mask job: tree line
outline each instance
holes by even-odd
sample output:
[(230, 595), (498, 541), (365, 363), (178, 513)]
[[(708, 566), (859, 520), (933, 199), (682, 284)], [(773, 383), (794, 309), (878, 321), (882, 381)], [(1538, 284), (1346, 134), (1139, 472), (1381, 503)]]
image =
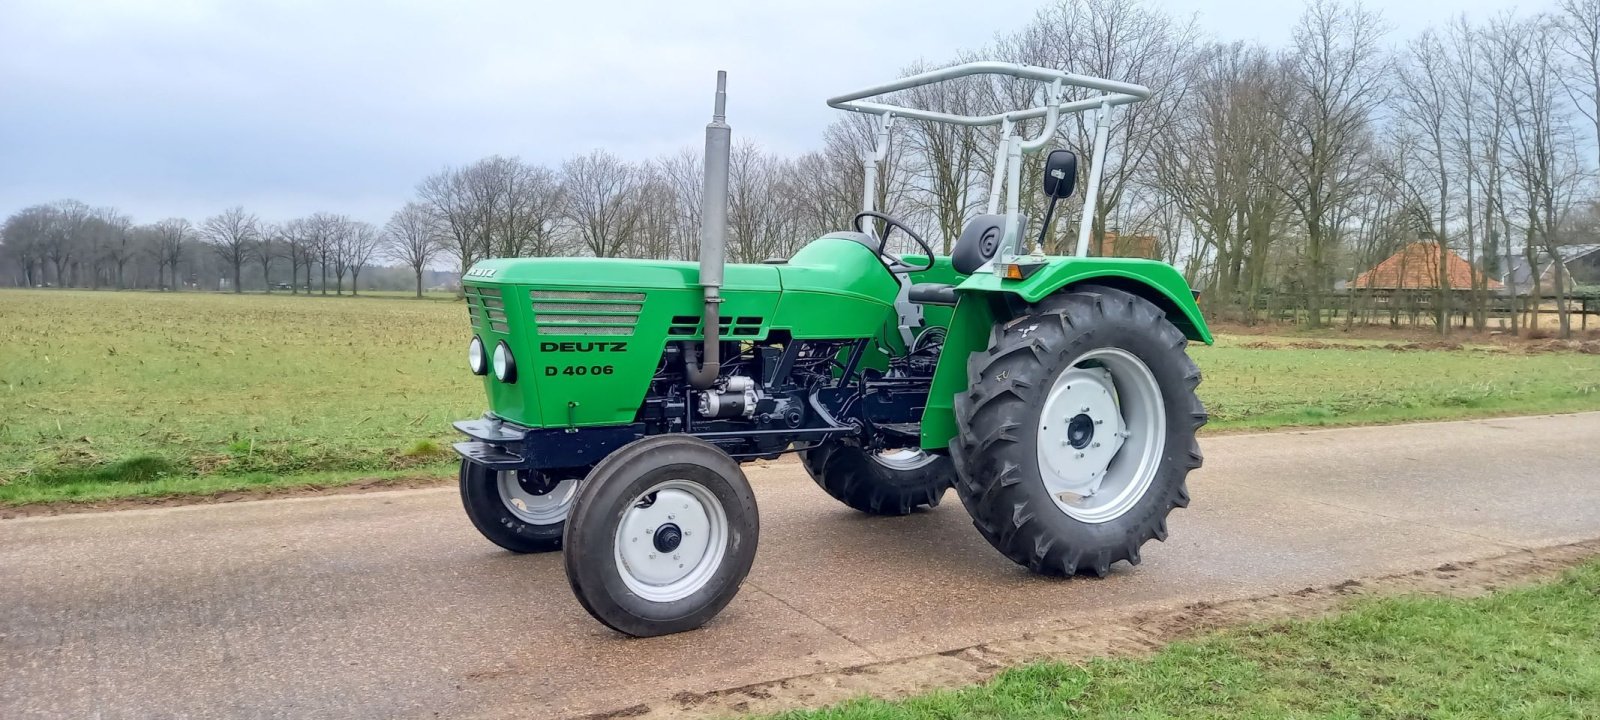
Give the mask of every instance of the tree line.
[[(1540, 268), (1576, 242), (1600, 242), (1600, 0), (1562, 0), (1546, 13), (1456, 19), (1407, 38), (1393, 38), (1379, 12), (1346, 0), (1310, 0), (1283, 47), (1205, 38), (1193, 22), (1142, 0), (1056, 0), (1018, 30), (939, 62), (903, 68), (906, 74), (969, 59), (1001, 59), (1140, 83), (1155, 90), (1152, 99), (1115, 112), (1098, 205), (1088, 212), (1095, 248), (1116, 252), (1120, 243), (1180, 266), (1214, 313), (1252, 319), (1264, 294), (1295, 297), (1311, 323), (1322, 323), (1335, 286), (1416, 241), (1432, 242), (1439, 255), (1439, 327), (1454, 302), (1445, 273), (1452, 252), (1478, 267), (1466, 297), (1479, 328), (1488, 316), (1489, 284), (1519, 259)], [(574, 255), (692, 259), (696, 252), (702, 172), (699, 147), (634, 161), (599, 150), (547, 166), (501, 155), (442, 170), (420, 181), (414, 197), (381, 229), (325, 213), (283, 223), (264, 223), (235, 208), (179, 233), (180, 220), (135, 227), (117, 213), (68, 202), (24, 210), (7, 221), (2, 251), (17, 278), (52, 277), (59, 284), (109, 283), (128, 262), (167, 263), (169, 279), (185, 246), (210, 245), (214, 262), (237, 279), (253, 262), (265, 280), (284, 262), (292, 275), (334, 272), (336, 288), (377, 257), (420, 271), (442, 261), (463, 270), (482, 257)], [(729, 258), (740, 263), (786, 255), (819, 234), (843, 228), (860, 205), (862, 161), (875, 136), (871, 118), (848, 114), (828, 126), (814, 150), (784, 157), (747, 141), (738, 143), (732, 157)], [(877, 208), (908, 220), (945, 252), (987, 200), (997, 129), (969, 129), (902, 119), (874, 191)], [(892, 101), (960, 113), (988, 113), (1037, 103), (1037, 84), (990, 78), (971, 78), (905, 92)], [(1083, 193), (1043, 231), (1049, 252), (1070, 253)], [(1065, 119), (1055, 144), (1088, 155), (1096, 122), (1091, 113)], [(1024, 172), (1024, 211), (1034, 234), (1043, 218), (1034, 172)], [(1559, 297), (1573, 289), (1557, 264), (1552, 291)]]

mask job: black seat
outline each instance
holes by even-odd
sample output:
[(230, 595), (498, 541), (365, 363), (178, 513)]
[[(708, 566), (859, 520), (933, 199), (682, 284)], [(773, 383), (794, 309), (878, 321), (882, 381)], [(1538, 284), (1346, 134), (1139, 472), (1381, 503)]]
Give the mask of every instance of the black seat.
[(915, 283), (908, 289), (908, 298), (912, 303), (930, 305), (938, 305), (953, 306), (957, 304), (958, 297), (954, 285), (939, 283)]
[[(964, 275), (969, 275), (977, 271), (997, 254), (1004, 233), (1005, 215), (977, 215), (967, 224), (953, 250), (951, 258), (953, 268)], [(955, 305), (958, 297), (953, 285), (938, 283), (916, 283), (908, 290), (908, 298), (912, 303), (934, 305)]]

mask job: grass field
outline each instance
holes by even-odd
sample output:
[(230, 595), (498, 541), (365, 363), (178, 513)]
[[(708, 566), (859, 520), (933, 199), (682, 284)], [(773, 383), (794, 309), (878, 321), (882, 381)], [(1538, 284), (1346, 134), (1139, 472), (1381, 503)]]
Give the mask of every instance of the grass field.
[[(450, 421), (477, 415), (484, 408), (480, 384), (465, 368), (466, 317), (460, 304), (442, 299), (362, 298), (18, 290), (0, 292), (0, 504), (216, 491), (285, 484), (338, 484), (355, 478), (442, 471), (449, 460)], [(1600, 409), (1600, 356), (1571, 353), (1528, 354), (1479, 350), (1400, 352), (1382, 349), (1259, 348), (1263, 337), (1224, 337), (1216, 347), (1192, 349), (1206, 376), (1200, 392), (1213, 418), (1207, 431), (1469, 417), (1494, 414)]]
[(1394, 598), (1364, 602), (1349, 612), (1321, 621), (1288, 621), (1221, 632), (1193, 642), (1177, 643), (1146, 659), (1095, 660), (1083, 665), (1048, 663), (1009, 669), (988, 684), (893, 702), (858, 700), (834, 708), (781, 715), (782, 720), (1029, 720), (1051, 718), (1579, 718), (1600, 716), (1600, 562), (1589, 562), (1556, 583), (1502, 592), (1478, 599)]

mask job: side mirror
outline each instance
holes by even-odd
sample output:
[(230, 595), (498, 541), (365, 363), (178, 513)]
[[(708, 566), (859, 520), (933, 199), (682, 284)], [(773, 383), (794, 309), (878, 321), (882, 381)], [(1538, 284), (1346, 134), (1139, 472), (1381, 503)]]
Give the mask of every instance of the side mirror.
[(1063, 199), (1072, 195), (1077, 177), (1077, 159), (1075, 153), (1064, 149), (1050, 151), (1044, 166), (1042, 187), (1046, 196), (1055, 199)]

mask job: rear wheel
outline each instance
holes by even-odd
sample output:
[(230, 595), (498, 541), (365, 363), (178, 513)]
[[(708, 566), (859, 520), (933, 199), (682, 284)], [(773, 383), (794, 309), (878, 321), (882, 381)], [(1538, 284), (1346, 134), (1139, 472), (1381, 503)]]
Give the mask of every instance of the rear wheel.
[(1195, 393), (1201, 373), (1186, 354), (1186, 338), (1148, 301), (1118, 289), (1090, 286), (1044, 299), (1026, 315), (996, 327), (988, 352), (974, 355), (969, 364), (970, 391), (956, 395), (955, 408), (960, 433), (951, 445), (961, 477), (956, 489), (982, 535), (1006, 556), (1036, 572), (1053, 576), (1087, 572), (1102, 576), (1118, 561), (1140, 562), (1140, 547), (1150, 539), (1164, 540), (1169, 511), (1187, 505), (1186, 475), (1203, 461), (1194, 433), (1208, 418)]
[(860, 447), (852, 440), (832, 439), (801, 453), (802, 463), (811, 478), (831, 496), (856, 510), (870, 514), (896, 516), (909, 514), (916, 508), (937, 506), (944, 493), (956, 480), (955, 470), (948, 456), (929, 453), (918, 448), (898, 448), (874, 451)]
[(697, 629), (721, 611), (734, 598), (754, 559), (759, 531), (756, 502), (745, 476), (732, 458), (711, 444), (685, 435), (660, 435), (635, 441), (603, 459), (583, 482), (566, 529), (564, 559), (568, 580), (581, 605), (596, 619), (622, 633), (643, 638)]
[(561, 548), (565, 519), (577, 494), (578, 477), (558, 478), (531, 471), (495, 471), (462, 459), (459, 477), (461, 498), (469, 520), (487, 539), (512, 552), (527, 553), (555, 551)]

